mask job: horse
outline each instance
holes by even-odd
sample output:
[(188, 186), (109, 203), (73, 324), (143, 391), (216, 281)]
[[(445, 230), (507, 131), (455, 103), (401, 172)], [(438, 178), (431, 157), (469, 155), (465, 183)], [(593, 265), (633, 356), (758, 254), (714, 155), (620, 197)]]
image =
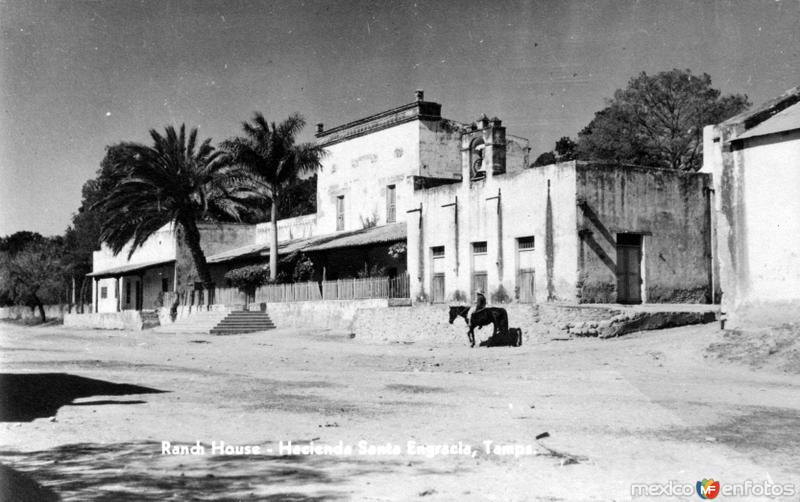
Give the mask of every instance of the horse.
[(473, 313), (468, 317), (471, 307), (467, 306), (450, 306), (449, 315), (449, 323), (453, 324), (454, 320), (459, 316), (463, 317), (469, 328), (468, 333), (468, 337), (471, 347), (475, 347), (474, 330), (475, 327), (482, 327), (491, 324), (493, 325), (493, 337), (499, 334), (502, 338), (506, 337), (508, 330), (508, 317), (506, 309), (495, 307), (486, 307)]

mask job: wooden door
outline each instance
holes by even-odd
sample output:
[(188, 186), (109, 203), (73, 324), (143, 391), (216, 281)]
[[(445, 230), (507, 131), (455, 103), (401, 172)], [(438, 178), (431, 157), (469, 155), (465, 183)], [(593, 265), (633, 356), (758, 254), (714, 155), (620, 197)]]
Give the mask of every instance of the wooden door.
[(433, 275), (432, 282), (432, 303), (444, 303), (446, 299), (445, 296), (445, 275), (442, 273), (438, 273)]
[(641, 287), (642, 283), (641, 270), (642, 249), (641, 240), (641, 235), (637, 234), (618, 234), (617, 239), (617, 278), (618, 302), (626, 304), (636, 304), (641, 303)]

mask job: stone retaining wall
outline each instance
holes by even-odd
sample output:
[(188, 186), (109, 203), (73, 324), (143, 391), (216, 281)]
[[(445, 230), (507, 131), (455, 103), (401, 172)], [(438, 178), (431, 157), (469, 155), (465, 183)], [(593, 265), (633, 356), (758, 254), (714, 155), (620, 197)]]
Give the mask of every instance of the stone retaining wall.
[(143, 322), (142, 317), (139, 311), (129, 310), (120, 312), (106, 313), (74, 314), (64, 314), (64, 326), (73, 328), (131, 330), (138, 331), (143, 328)]
[(340, 330), (350, 330), (353, 326), (353, 322), (357, 312), (361, 309), (374, 310), (389, 310), (387, 299), (366, 299), (362, 300), (341, 300), (271, 303), (267, 303), (267, 312), (277, 328), (324, 328)]
[[(397, 307), (382, 309), (359, 309), (353, 324), (353, 329), (357, 340), (400, 342), (411, 342), (423, 340), (440, 341), (447, 343), (467, 343), (467, 329), (464, 320), (459, 317), (452, 326), (448, 323), (449, 313), (449, 305), (418, 305), (411, 307)], [(610, 308), (555, 305), (510, 304), (502, 306), (508, 311), (509, 327), (520, 327), (523, 332), (523, 344), (534, 341), (546, 340), (558, 334), (563, 333), (569, 323), (605, 319), (612, 317), (617, 312)], [(491, 325), (479, 330), (475, 329), (476, 344), (489, 338), (492, 333)]]
[[(38, 308), (32, 309), (26, 306), (11, 306), (0, 308), (0, 319), (23, 320), (40, 318), (39, 312)], [(63, 319), (65, 314), (69, 314), (70, 310), (68, 305), (44, 305), (45, 316), (48, 320), (53, 319)], [(91, 307), (90, 305), (85, 305), (85, 312), (89, 311)], [(73, 312), (77, 309), (77, 305), (72, 305)]]

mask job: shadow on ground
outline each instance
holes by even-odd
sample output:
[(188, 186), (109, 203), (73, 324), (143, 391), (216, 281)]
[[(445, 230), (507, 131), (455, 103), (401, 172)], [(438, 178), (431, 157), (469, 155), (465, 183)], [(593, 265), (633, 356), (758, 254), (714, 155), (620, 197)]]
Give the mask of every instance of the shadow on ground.
[(107, 500), (122, 501), (199, 500), (232, 501), (237, 500), (282, 500), (307, 502), (350, 498), (344, 484), (356, 476), (394, 472), (404, 463), (399, 460), (377, 460), (373, 458), (316, 456), (274, 456), (268, 455), (232, 456), (213, 455), (181, 456), (161, 455), (161, 443), (141, 443), (93, 444), (66, 445), (49, 450), (33, 452), (0, 451), (0, 461), (58, 493), (64, 500), (96, 501)]
[[(121, 384), (64, 373), (40, 373), (16, 374), (2, 373), (0, 377), (0, 422), (27, 422), (35, 419), (54, 416), (60, 407), (72, 403), (74, 399), (95, 396), (116, 396), (137, 394), (161, 393), (165, 391), (129, 384)], [(145, 402), (140, 400), (124, 401), (102, 400), (91, 404), (139, 404)]]

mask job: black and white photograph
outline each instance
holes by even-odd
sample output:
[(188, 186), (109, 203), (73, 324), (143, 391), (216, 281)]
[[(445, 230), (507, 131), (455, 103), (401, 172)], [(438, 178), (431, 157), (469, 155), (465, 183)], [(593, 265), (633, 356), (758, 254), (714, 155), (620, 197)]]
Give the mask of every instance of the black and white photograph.
[(0, 0), (0, 501), (371, 501), (800, 501), (800, 0)]

